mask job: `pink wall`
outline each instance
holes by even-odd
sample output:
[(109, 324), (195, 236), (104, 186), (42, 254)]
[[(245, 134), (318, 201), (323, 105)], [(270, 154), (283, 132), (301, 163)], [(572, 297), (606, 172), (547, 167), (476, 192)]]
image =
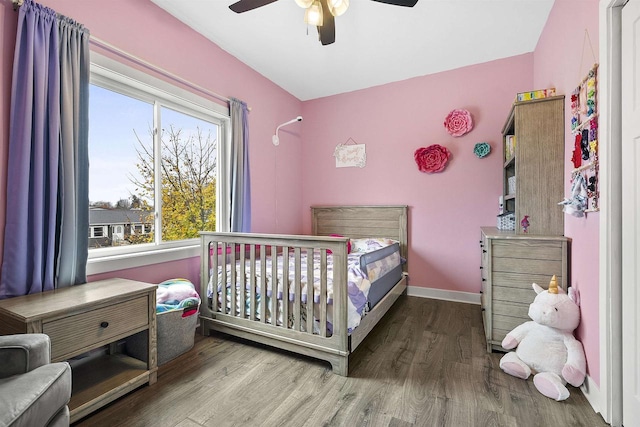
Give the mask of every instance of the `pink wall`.
[[(409, 272), (411, 286), (477, 293), (480, 289), (479, 261), (480, 226), (495, 226), (498, 209), (498, 198), (502, 190), (501, 130), (517, 92), (532, 89), (533, 55), (527, 54), (482, 64), (339, 95), (305, 102), (302, 109), (305, 117), (303, 163), (303, 207), (315, 204), (405, 204), (410, 206), (409, 245)], [(446, 146), (453, 155), (445, 171), (431, 175), (419, 172), (413, 158), (415, 149), (437, 143)], [(349, 138), (366, 145), (367, 163), (365, 168), (336, 168), (333, 153), (337, 144), (346, 142)], [(475, 125), (471, 132), (459, 138), (450, 137), (443, 126), (445, 116), (454, 108), (464, 108), (471, 112)], [(475, 142), (490, 142), (493, 151), (487, 158), (479, 159), (472, 153)], [(309, 216), (302, 212), (306, 230), (310, 230)]]
[[(99, 0), (71, 1), (65, 0), (39, 0), (40, 4), (47, 6), (84, 24), (91, 31), (91, 35), (214, 92), (226, 96), (233, 96), (246, 101), (252, 110), (249, 117), (253, 215), (252, 224), (254, 231), (263, 232), (299, 233), (302, 228), (302, 216), (301, 183), (297, 178), (302, 174), (299, 159), (301, 155), (300, 128), (290, 127), (295, 132), (281, 133), (282, 144), (276, 149), (271, 143), (271, 137), (277, 125), (301, 114), (302, 102), (180, 22), (147, 0), (106, 2)], [(17, 17), (10, 0), (0, 0), (0, 21), (2, 25), (2, 73), (0, 77), (0, 92), (3, 98), (0, 107), (0, 237), (4, 234), (4, 222), (6, 191), (6, 172), (11, 76)], [(164, 277), (157, 272), (165, 270), (169, 277), (183, 276), (194, 277), (193, 260), (172, 263), (171, 270), (154, 266), (136, 271), (112, 272), (108, 276), (153, 277)], [(104, 53), (100, 48), (92, 45), (92, 50)], [(89, 278), (105, 278), (106, 274)], [(4, 241), (0, 238), (0, 251)], [(276, 171), (276, 163), (280, 169)]]
[[(44, 4), (85, 24), (96, 37), (212, 91), (245, 100), (252, 108), (250, 117), (253, 230), (259, 232), (296, 233), (310, 230), (309, 206), (313, 204), (404, 204), (410, 205), (410, 273), (412, 286), (477, 293), (479, 289), (479, 226), (494, 225), (501, 185), (500, 131), (516, 92), (553, 86), (562, 94), (569, 94), (593, 63), (590, 49), (585, 47), (583, 65), (580, 60), (585, 27), (589, 30), (596, 55), (598, 51), (598, 0), (557, 0), (534, 54), (523, 55), (303, 103), (146, 0), (130, 2), (39, 0)], [(581, 290), (583, 318), (578, 334), (585, 347), (591, 377), (599, 384), (598, 295), (598, 213), (584, 219), (566, 218), (565, 234), (572, 238), (572, 285)], [(11, 74), (17, 15), (9, 0), (0, 0), (2, 62), (0, 84), (0, 253), (3, 243), (6, 191), (6, 171)], [(197, 282), (198, 258), (93, 276), (91, 280), (117, 276), (156, 282), (172, 277), (184, 277)], [(449, 147), (453, 156), (445, 172), (431, 175), (419, 173), (412, 158), (415, 149), (436, 143)], [(332, 155), (335, 146), (351, 138), (367, 147), (367, 167), (336, 169)], [(453, 108), (467, 108), (475, 120), (475, 129), (461, 138), (452, 138), (441, 125), (446, 114)], [(281, 130), (279, 147), (270, 144), (275, 126), (302, 113), (304, 121)], [(474, 143), (487, 140), (492, 145), (493, 153), (481, 161), (471, 153)], [(571, 146), (566, 144), (566, 184), (569, 188)], [(567, 140), (571, 140), (567, 124)]]
[(92, 275), (89, 281), (96, 281), (116, 277), (152, 283), (159, 283), (166, 280), (179, 277), (189, 280), (198, 288), (200, 281), (200, 257), (182, 260), (153, 265), (153, 268), (134, 268), (101, 274)]
[[(570, 94), (585, 76), (594, 63), (598, 62), (599, 35), (598, 14), (598, 0), (556, 0), (534, 54), (534, 88), (556, 87), (558, 93), (566, 95), (565, 104), (565, 178), (566, 194), (569, 194), (571, 172), (574, 166), (570, 161), (573, 148), (573, 139), (570, 129)], [(565, 217), (565, 235), (572, 238), (571, 284), (580, 291), (582, 320), (577, 332), (578, 338), (582, 341), (587, 358), (589, 376), (600, 385), (599, 327), (599, 213), (589, 213), (586, 218)], [(585, 35), (585, 28), (588, 32), (593, 48), (593, 54)]]

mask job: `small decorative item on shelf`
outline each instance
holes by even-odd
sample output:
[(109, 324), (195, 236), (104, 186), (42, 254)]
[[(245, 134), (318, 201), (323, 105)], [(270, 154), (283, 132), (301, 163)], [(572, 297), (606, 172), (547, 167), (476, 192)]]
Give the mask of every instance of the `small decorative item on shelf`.
[(527, 215), (525, 215), (521, 221), (521, 224), (523, 233), (527, 233), (530, 225), (530, 223), (528, 219), (530, 217)]
[(471, 115), (468, 110), (460, 109), (453, 109), (447, 116), (444, 121), (444, 125), (448, 133), (454, 137), (458, 137), (463, 135), (467, 133), (473, 129), (473, 121)]
[(443, 171), (451, 155), (448, 149), (438, 144), (434, 144), (427, 147), (420, 148), (415, 151), (414, 156), (415, 161), (420, 171), (427, 173), (434, 173)]
[(521, 101), (526, 101), (530, 100), (539, 99), (555, 96), (555, 88), (550, 88), (548, 89), (537, 90), (526, 92), (518, 93), (516, 97), (516, 101), (520, 102)]
[(486, 156), (490, 153), (491, 149), (490, 145), (486, 142), (481, 142), (474, 145), (474, 153), (478, 158), (482, 158)]

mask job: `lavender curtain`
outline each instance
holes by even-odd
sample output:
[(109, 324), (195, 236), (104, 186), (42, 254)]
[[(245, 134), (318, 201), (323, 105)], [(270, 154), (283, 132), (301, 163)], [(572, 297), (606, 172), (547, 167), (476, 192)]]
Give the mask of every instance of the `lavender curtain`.
[(10, 121), (4, 253), (0, 283), (0, 299), (48, 290), (86, 281), (88, 214), (88, 140), (87, 99), (89, 76), (88, 53), (88, 31), (81, 26), (30, 0), (26, 0), (19, 11), (14, 63)]
[(248, 109), (246, 103), (234, 98), (230, 98), (230, 105), (232, 136), (231, 157), (230, 226), (230, 231), (235, 232), (251, 232), (251, 207), (250, 178), (248, 150), (249, 139), (248, 118)]

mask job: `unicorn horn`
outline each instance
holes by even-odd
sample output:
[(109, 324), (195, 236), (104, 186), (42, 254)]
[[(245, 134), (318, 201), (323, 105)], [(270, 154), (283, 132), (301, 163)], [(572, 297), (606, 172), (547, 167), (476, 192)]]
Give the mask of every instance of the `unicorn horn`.
[(548, 291), (549, 294), (558, 294), (558, 289), (556, 275), (553, 275), (553, 276), (549, 284)]

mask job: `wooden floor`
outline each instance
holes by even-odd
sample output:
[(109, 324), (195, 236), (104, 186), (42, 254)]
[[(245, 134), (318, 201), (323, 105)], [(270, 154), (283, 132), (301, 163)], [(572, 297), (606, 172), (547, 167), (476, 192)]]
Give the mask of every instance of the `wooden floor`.
[(351, 357), (349, 378), (333, 375), (328, 363), (221, 335), (197, 339), (191, 351), (160, 367), (156, 385), (142, 387), (81, 421), (76, 426), (175, 426), (186, 427), (209, 426), (499, 426), (579, 426), (594, 427), (607, 425), (592, 409), (578, 388), (570, 387), (571, 396), (566, 401), (556, 402), (539, 394), (530, 379), (526, 381), (509, 376), (498, 368), (500, 353), (486, 354), (479, 306), (403, 296)]

